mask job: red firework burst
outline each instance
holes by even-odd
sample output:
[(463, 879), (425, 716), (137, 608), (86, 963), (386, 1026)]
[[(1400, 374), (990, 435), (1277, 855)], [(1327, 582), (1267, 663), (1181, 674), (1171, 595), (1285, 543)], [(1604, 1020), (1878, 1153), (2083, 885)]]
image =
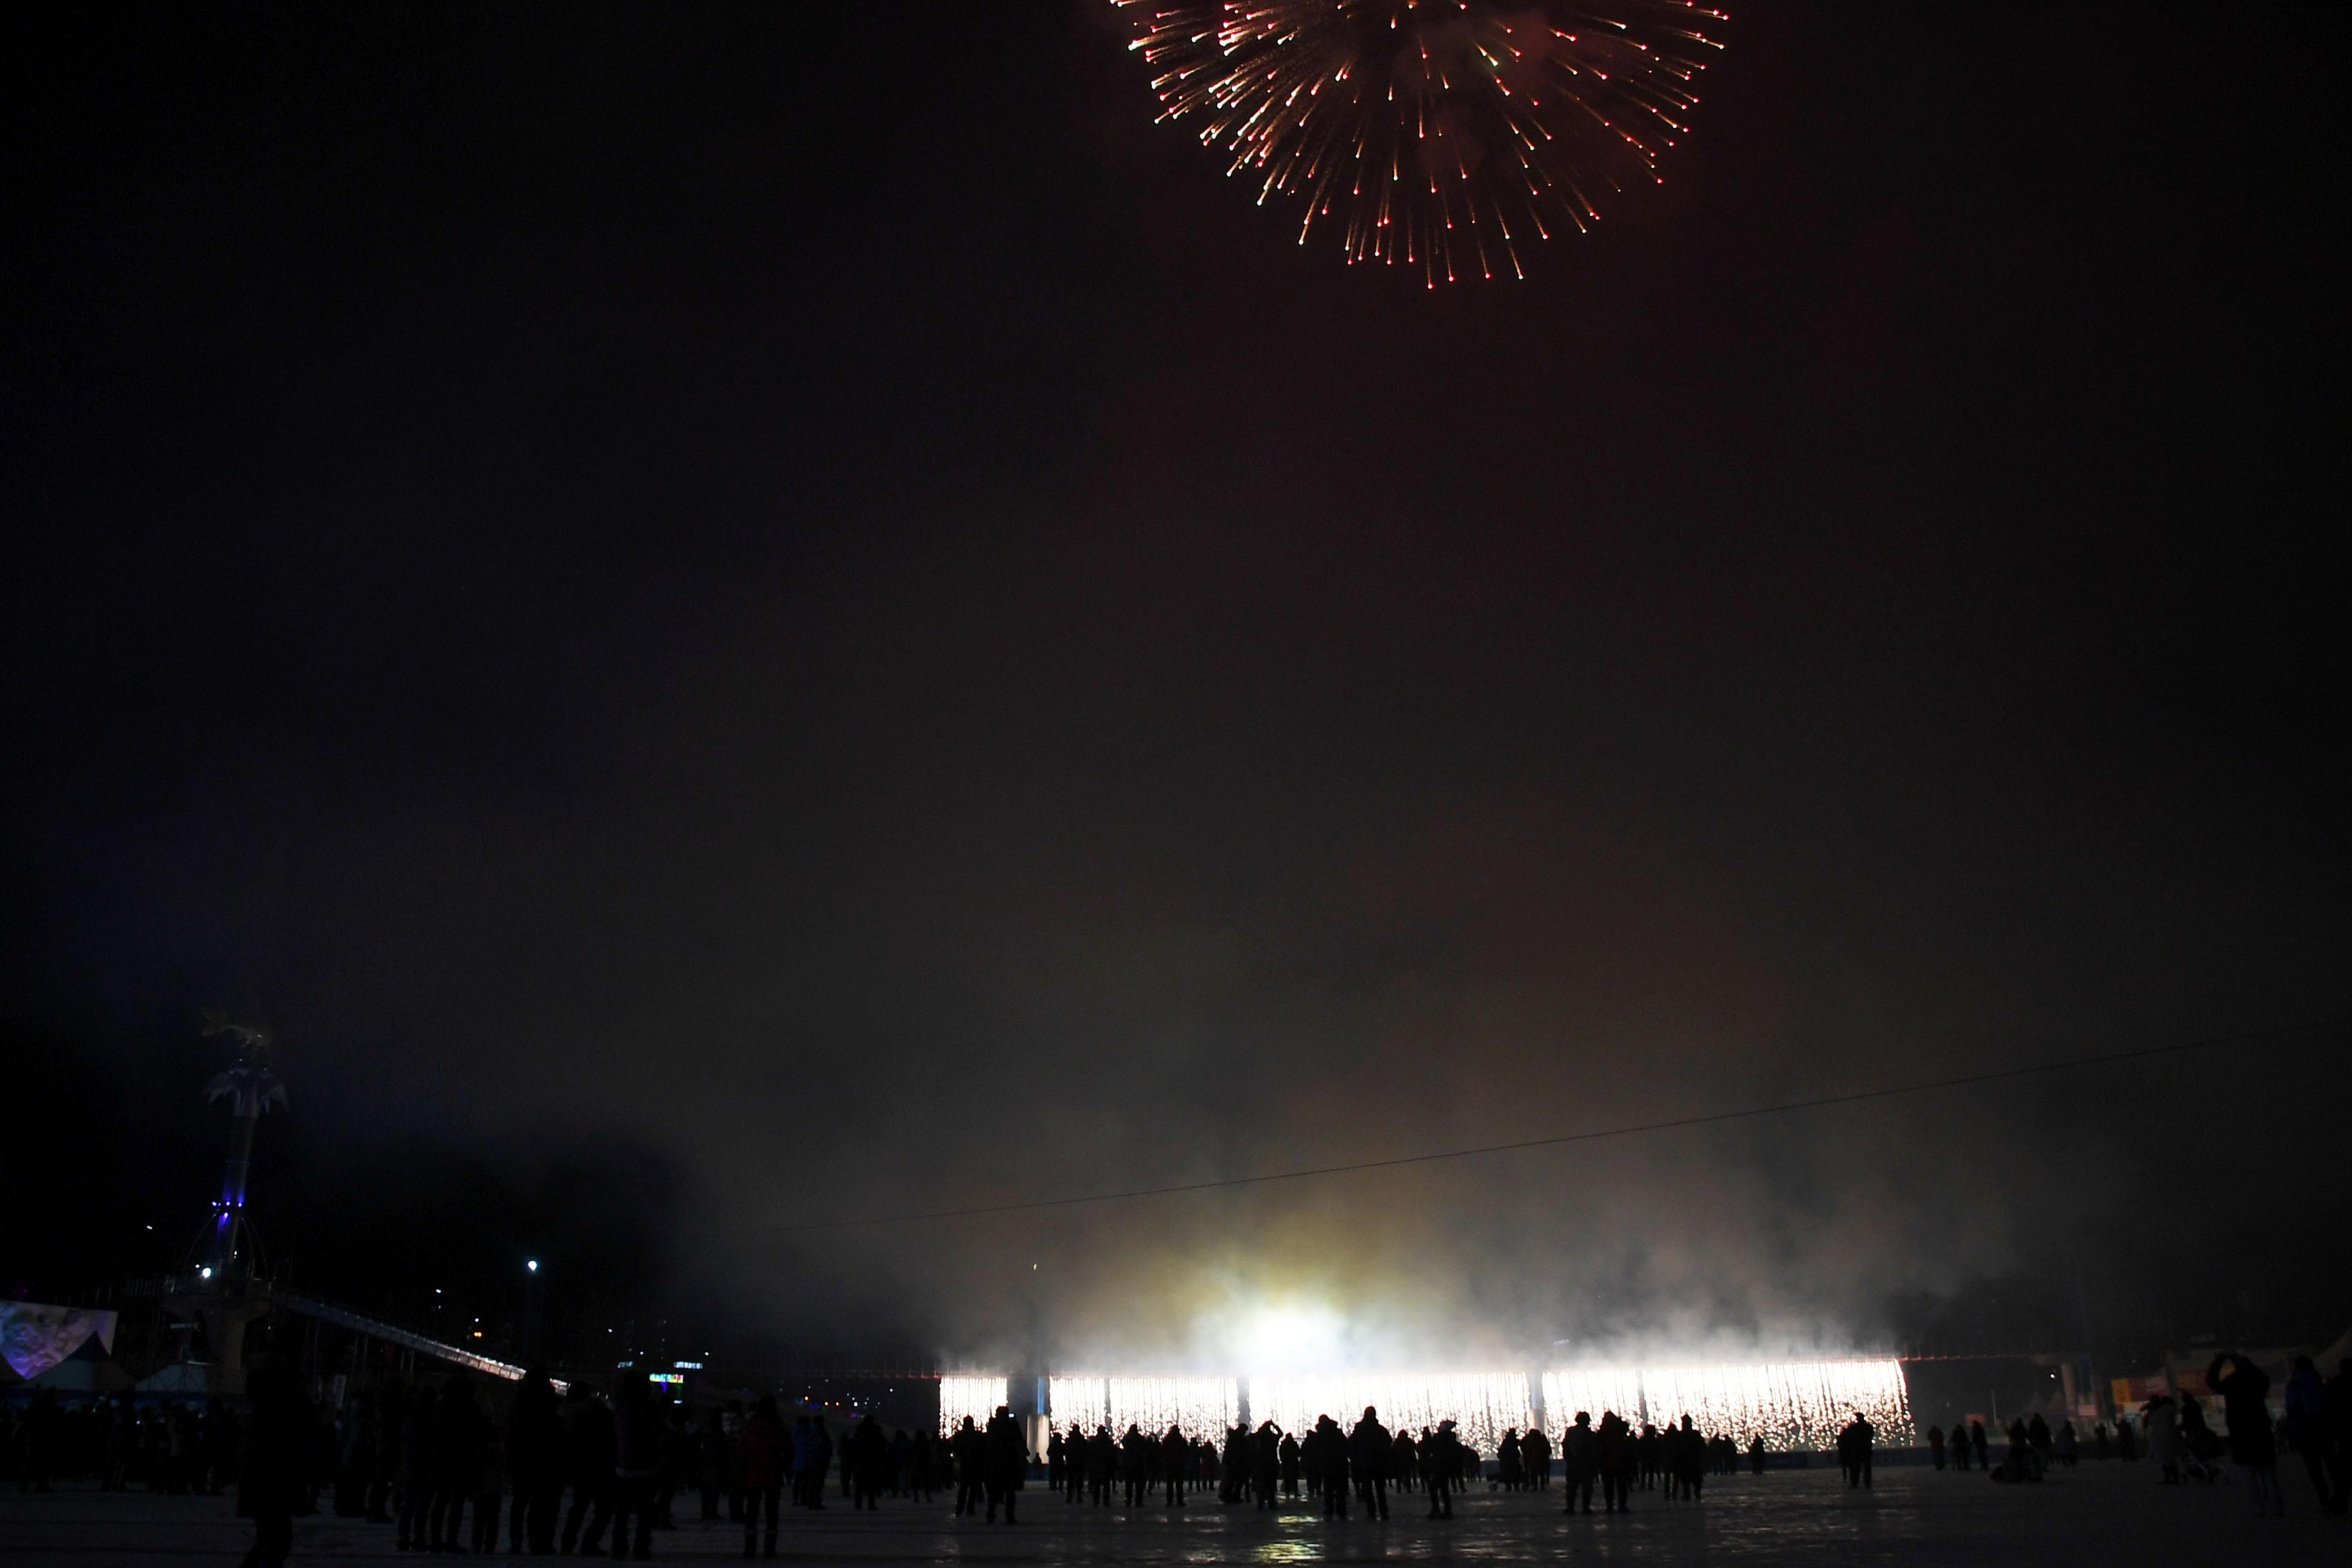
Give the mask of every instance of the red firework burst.
[(1301, 243), (1324, 221), (1341, 229), (1349, 259), (1418, 266), (1432, 287), (1467, 275), (1493, 278), (1499, 265), (1522, 277), (1521, 246), (1599, 222), (1601, 203), (1631, 183), (1656, 183), (1661, 154), (1684, 133), (1705, 59), (1720, 46), (1699, 29), (1724, 16), (1684, 0), (1629, 0), (1601, 5), (1559, 0), (1215, 0), (1188, 4), (1111, 0), (1134, 14), (1134, 47), (1152, 68), (1164, 120), (1197, 119), (1202, 141), (1261, 180), (1260, 203), (1279, 193), (1306, 198)]

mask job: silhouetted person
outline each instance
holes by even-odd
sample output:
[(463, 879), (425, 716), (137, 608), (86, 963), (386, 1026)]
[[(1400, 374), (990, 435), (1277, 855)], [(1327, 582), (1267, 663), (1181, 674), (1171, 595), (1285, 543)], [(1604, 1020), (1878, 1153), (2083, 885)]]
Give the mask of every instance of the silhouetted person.
[(1281, 1439), (1278, 1450), (1278, 1459), (1283, 1494), (1287, 1499), (1298, 1499), (1302, 1459), (1299, 1443), (1294, 1436), (1286, 1432)]
[(2347, 1502), (2352, 1500), (2352, 1357), (2340, 1358), (2337, 1371), (2326, 1384), (2326, 1394), (2335, 1437), (2336, 1474), (2344, 1481), (2338, 1491), (2338, 1512), (2344, 1512)]
[(967, 1415), (950, 1439), (950, 1450), (956, 1471), (957, 1495), (955, 1512), (959, 1517), (980, 1512), (985, 1493), (983, 1479), (985, 1466), (986, 1436), (976, 1426), (972, 1417)]
[(1946, 1450), (1944, 1435), (1940, 1427), (1931, 1426), (1927, 1434), (1927, 1441), (1933, 1468), (1939, 1472), (1946, 1468)]
[(736, 1456), (743, 1490), (744, 1556), (752, 1556), (758, 1533), (764, 1528), (764, 1555), (775, 1556), (780, 1505), (790, 1461), (791, 1441), (772, 1396), (762, 1396), (756, 1402), (736, 1441)]
[(583, 1544), (599, 1552), (612, 1506), (613, 1464), (613, 1431), (609, 1412), (576, 1383), (566, 1394), (560, 1415), (564, 1439), (565, 1470), (573, 1495), (565, 1518), (561, 1546), (566, 1555)]
[(435, 1471), (432, 1447), (436, 1428), (436, 1403), (431, 1391), (421, 1386), (411, 1390), (402, 1432), (403, 1451), (399, 1479), (399, 1519), (396, 1540), (399, 1549), (428, 1549), (433, 1543), (431, 1534)]
[(1281, 1430), (1267, 1418), (1246, 1439), (1249, 1489), (1255, 1509), (1264, 1510), (1276, 1509), (1280, 1464)]
[(374, 1469), (370, 1480), (365, 1517), (372, 1522), (385, 1523), (393, 1521), (391, 1508), (400, 1471), (404, 1425), (408, 1403), (404, 1381), (394, 1375), (378, 1392), (375, 1405)]
[(1564, 1432), (1560, 1447), (1566, 1502), (1564, 1513), (1591, 1513), (1593, 1488), (1600, 1475), (1601, 1458), (1600, 1438), (1591, 1425), (1590, 1412), (1576, 1411), (1572, 1424)]
[(1696, 1430), (1691, 1415), (1684, 1415), (1673, 1434), (1680, 1496), (1685, 1500), (1701, 1501), (1706, 1466), (1706, 1445), (1705, 1437)]
[(2294, 1356), (2284, 1394), (2285, 1435), (2302, 1458), (2324, 1511), (2334, 1515), (2346, 1511), (2345, 1477), (2336, 1442), (2336, 1414), (2330, 1405), (2327, 1385), (2322, 1381), (2311, 1356)]
[(2168, 1486), (2181, 1484), (2180, 1462), (2183, 1440), (2179, 1426), (2179, 1409), (2169, 1396), (2158, 1394), (2143, 1405), (2142, 1413), (2150, 1457), (2159, 1468), (2159, 1485)]
[(1410, 1491), (1416, 1486), (1419, 1473), (1419, 1452), (1409, 1432), (1401, 1427), (1396, 1433), (1391, 1447), (1388, 1477), (1391, 1486), (1400, 1493)]
[(1442, 1419), (1435, 1432), (1426, 1440), (1430, 1459), (1428, 1470), (1429, 1518), (1453, 1518), (1452, 1494), (1460, 1488), (1463, 1472), (1462, 1446), (1456, 1434), (1454, 1421)]
[(2223, 1399), (2230, 1455), (2246, 1477), (2251, 1495), (2258, 1512), (2284, 1515), (2284, 1497), (2277, 1479), (2275, 1436), (2265, 1398), (2273, 1380), (2249, 1359), (2235, 1352), (2224, 1352), (2214, 1357), (2206, 1373), (2206, 1385)]
[(306, 1493), (313, 1417), (291, 1363), (273, 1351), (256, 1355), (247, 1374), (247, 1391), (252, 1407), (237, 1492), (237, 1514), (255, 1520), (255, 1542), (243, 1560), (247, 1568), (280, 1568), (290, 1552), (293, 1515)]
[(466, 1505), (481, 1492), (488, 1439), (488, 1422), (476, 1400), (474, 1382), (469, 1373), (457, 1372), (446, 1381), (436, 1406), (433, 1448), (434, 1498), (428, 1538), (435, 1551), (456, 1551)]
[(1752, 1435), (1747, 1450), (1752, 1474), (1759, 1476), (1764, 1473), (1766, 1467), (1766, 1448), (1761, 1434)]
[(1549, 1439), (1545, 1432), (1538, 1427), (1529, 1430), (1521, 1439), (1523, 1464), (1530, 1482), (1538, 1489), (1548, 1489), (1550, 1479), (1553, 1454)]
[(1327, 1413), (1319, 1416), (1311, 1436), (1312, 1462), (1323, 1504), (1323, 1518), (1347, 1518), (1350, 1479), (1350, 1456), (1348, 1436)]
[(642, 1373), (625, 1373), (617, 1389), (612, 1422), (614, 1440), (612, 1555), (617, 1559), (633, 1555), (640, 1560), (650, 1556), (651, 1537), (656, 1510), (656, 1487), (662, 1472), (666, 1433), (665, 1413), (655, 1403), (649, 1383)]
[(1981, 1421), (1972, 1419), (1969, 1425), (1969, 1439), (1973, 1450), (1976, 1464), (1979, 1469), (1988, 1468), (1990, 1449), (1987, 1435)]
[(1598, 1427), (1604, 1512), (1630, 1511), (1630, 1493), (1635, 1463), (1631, 1429), (1625, 1421), (1612, 1411), (1604, 1411)]
[(563, 1481), (562, 1438), (557, 1397), (545, 1371), (535, 1367), (527, 1373), (515, 1394), (506, 1445), (507, 1468), (513, 1492), (509, 1550), (518, 1550), (526, 1540), (531, 1552), (544, 1554), (552, 1550)]
[(1164, 1506), (1184, 1507), (1186, 1483), (1191, 1464), (1192, 1451), (1190, 1442), (1172, 1422), (1160, 1445), (1165, 1490)]
[(888, 1466), (887, 1440), (877, 1420), (869, 1413), (845, 1443), (854, 1474), (856, 1506), (861, 1510), (878, 1511), (878, 1499)]
[(990, 1420), (985, 1436), (985, 1457), (989, 1521), (992, 1523), (1001, 1502), (1006, 1525), (1016, 1524), (1015, 1505), (1018, 1492), (1025, 1483), (1027, 1454), (1020, 1425), (1010, 1414), (1009, 1406), (1000, 1406)]
[(1849, 1488), (1873, 1489), (1873, 1446), (1875, 1429), (1858, 1410), (1838, 1438), (1840, 1457), (1846, 1468)]
[(1108, 1506), (1111, 1500), (1111, 1489), (1118, 1468), (1119, 1448), (1107, 1424), (1101, 1424), (1086, 1443), (1086, 1459), (1090, 1506)]
[(1349, 1436), (1349, 1456), (1359, 1494), (1370, 1517), (1388, 1519), (1387, 1479), (1392, 1436), (1378, 1419), (1376, 1409), (1369, 1405)]
[(1130, 1508), (1142, 1505), (1148, 1500), (1150, 1467), (1155, 1447), (1154, 1441), (1141, 1434), (1137, 1424), (1132, 1423), (1119, 1443), (1125, 1505)]

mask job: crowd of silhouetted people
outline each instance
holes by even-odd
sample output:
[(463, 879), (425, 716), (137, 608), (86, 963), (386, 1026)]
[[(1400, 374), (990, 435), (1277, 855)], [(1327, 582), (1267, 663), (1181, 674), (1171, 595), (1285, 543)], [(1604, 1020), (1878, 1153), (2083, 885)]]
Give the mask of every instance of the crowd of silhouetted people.
[[(402, 1551), (645, 1556), (682, 1510), (741, 1526), (743, 1554), (775, 1554), (784, 1509), (877, 1510), (886, 1497), (932, 1504), (950, 1493), (956, 1516), (1016, 1525), (1020, 1497), (1036, 1468), (1066, 1504), (1165, 1510), (1207, 1501), (1268, 1510), (1305, 1505), (1328, 1519), (1383, 1518), (1408, 1498), (1442, 1520), (1474, 1482), (1508, 1492), (1549, 1489), (1558, 1475), (1567, 1514), (1626, 1512), (1642, 1491), (1675, 1504), (1700, 1502), (1707, 1479), (1765, 1467), (1764, 1439), (1701, 1432), (1691, 1419), (1637, 1426), (1614, 1411), (1573, 1413), (1556, 1442), (1542, 1429), (1507, 1430), (1486, 1457), (1448, 1419), (1416, 1431), (1388, 1428), (1371, 1406), (1347, 1426), (1328, 1414), (1298, 1434), (1268, 1420), (1233, 1426), (1214, 1441), (1168, 1430), (1055, 1428), (1042, 1455), (1028, 1450), (1024, 1424), (1002, 1406), (984, 1421), (966, 1416), (946, 1438), (780, 1406), (773, 1397), (697, 1406), (668, 1397), (641, 1374), (623, 1373), (608, 1399), (577, 1384), (561, 1392), (543, 1373), (487, 1386), (467, 1372), (411, 1384), (394, 1377), (333, 1407), (308, 1395), (289, 1362), (264, 1353), (250, 1366), (246, 1400), (134, 1404), (128, 1395), (69, 1406), (47, 1391), (0, 1411), (0, 1470), (29, 1491), (65, 1477), (95, 1477), (102, 1489), (235, 1495), (257, 1532), (250, 1564), (270, 1568), (285, 1560), (295, 1516), (326, 1510), (385, 1525)], [(2222, 1354), (2208, 1369), (2205, 1384), (2224, 1409), (2219, 1433), (2194, 1393), (2165, 1394), (2084, 1435), (2034, 1412), (1991, 1434), (1981, 1420), (1923, 1434), (1934, 1468), (2026, 1484), (2088, 1458), (2151, 1459), (2162, 1485), (2210, 1483), (2235, 1470), (2262, 1511), (2284, 1511), (2277, 1470), (2281, 1437), (2301, 1457), (2325, 1509), (2343, 1512), (2352, 1468), (2352, 1362), (2324, 1382), (2308, 1357), (2295, 1360), (2284, 1392), (2284, 1425), (2273, 1423), (2270, 1376), (2242, 1355)], [(1835, 1437), (1845, 1485), (1872, 1488), (1876, 1431), (1858, 1411)]]
[(2223, 1432), (2217, 1433), (2208, 1419), (2204, 1399), (2187, 1390), (2155, 1394), (2140, 1406), (2137, 1426), (2127, 1413), (2093, 1425), (2087, 1444), (2069, 1419), (2053, 1430), (2040, 1412), (2011, 1420), (1997, 1447), (1980, 1419), (1948, 1433), (1931, 1426), (1924, 1436), (1934, 1468), (1980, 1472), (1998, 1483), (2037, 1483), (2054, 1469), (2074, 1468), (2083, 1458), (2137, 1461), (2144, 1450), (2162, 1485), (2210, 1484), (2233, 1472), (2243, 1479), (2257, 1512), (2281, 1515), (2286, 1510), (2277, 1472), (2282, 1436), (2301, 1458), (2323, 1511), (2341, 1516), (2352, 1502), (2352, 1359), (2340, 1363), (2334, 1378), (2323, 1380), (2311, 1356), (2294, 1357), (2284, 1394), (2284, 1421), (2274, 1420), (2269, 1407), (2272, 1377), (2244, 1355), (2227, 1351), (2214, 1356), (2204, 1374), (2205, 1386), (2223, 1406)]

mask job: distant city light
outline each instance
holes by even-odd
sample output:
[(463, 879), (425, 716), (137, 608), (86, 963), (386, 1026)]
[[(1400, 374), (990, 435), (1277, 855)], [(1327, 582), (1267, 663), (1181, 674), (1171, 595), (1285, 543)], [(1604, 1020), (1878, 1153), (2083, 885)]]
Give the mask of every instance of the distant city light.
[(681, 1371), (690, 1370), (697, 1371), (702, 1370), (703, 1364), (699, 1360), (678, 1360), (673, 1363), (675, 1368)]
[(527, 1270), (535, 1273), (540, 1269), (540, 1263), (536, 1258), (525, 1260)]
[(200, 1268), (199, 1272), (202, 1279), (210, 1279), (214, 1274), (211, 1266), (205, 1266)]

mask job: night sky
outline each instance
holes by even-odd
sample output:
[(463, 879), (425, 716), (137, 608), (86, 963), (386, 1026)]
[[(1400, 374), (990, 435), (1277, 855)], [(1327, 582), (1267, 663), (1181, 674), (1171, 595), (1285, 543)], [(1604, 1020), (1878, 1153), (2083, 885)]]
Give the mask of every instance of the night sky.
[(2123, 1344), (2341, 1329), (2345, 1033), (1584, 1147), (1047, 1215), (801, 1234), (778, 1226), (1241, 1174), (1576, 1131), (2348, 1015), (2344, 510), (2333, 7), (1738, 5), (1666, 187), (1538, 255), (1529, 281), (1442, 289), (1344, 259), (1169, 125), (1100, 0), (980, 5), (67, 9), (6, 50), (5, 946), (12, 1217), (0, 1284), (49, 1292), (172, 1265), (212, 1193), (225, 1118), (196, 1100), (220, 1053), (195, 1032), (205, 1004), (275, 1026), (293, 1107), (263, 1127), (262, 1234), (301, 1281), (394, 1313), (436, 1283), (498, 1311), (525, 1251), (545, 1253), (567, 1332), (661, 1321), (711, 1341), (1213, 1362), (1255, 1301), (1333, 1302), (1363, 1355), (1497, 1356), (1555, 1341), (1771, 1346)]

